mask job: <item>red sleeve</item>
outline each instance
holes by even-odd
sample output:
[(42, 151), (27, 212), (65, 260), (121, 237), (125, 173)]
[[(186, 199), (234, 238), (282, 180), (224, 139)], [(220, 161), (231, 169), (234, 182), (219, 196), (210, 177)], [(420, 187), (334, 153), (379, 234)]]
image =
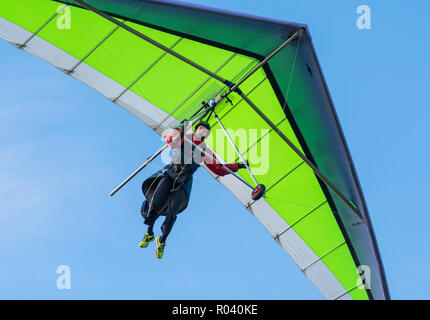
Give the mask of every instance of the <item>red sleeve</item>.
[[(215, 174), (219, 176), (223, 176), (229, 174), (230, 174), (230, 172), (226, 170), (223, 166), (219, 164), (214, 160), (210, 157), (203, 155), (203, 158), (207, 167)], [(237, 163), (231, 163), (229, 164), (224, 164), (224, 166), (234, 172), (237, 172), (239, 168)], [(216, 157), (209, 149), (204, 150), (214, 158), (216, 159)]]
[[(223, 176), (229, 174), (231, 173), (228, 171), (222, 166), (218, 164), (214, 163), (210, 164), (206, 164), (211, 171), (215, 174), (221, 176)], [(238, 167), (238, 163), (231, 163), (229, 164), (224, 164), (224, 166), (236, 173), (239, 168)]]
[(164, 139), (168, 145), (171, 149), (177, 148), (181, 146), (184, 140), (183, 137), (181, 140), (177, 139), (176, 140), (174, 144), (173, 141), (180, 133), (182, 129), (183, 128), (181, 128), (174, 131), (164, 138)]

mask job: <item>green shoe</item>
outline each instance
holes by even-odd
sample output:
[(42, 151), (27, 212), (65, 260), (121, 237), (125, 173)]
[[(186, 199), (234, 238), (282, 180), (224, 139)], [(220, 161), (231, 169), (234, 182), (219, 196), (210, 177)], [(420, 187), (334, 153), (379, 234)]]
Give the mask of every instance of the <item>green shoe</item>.
[(149, 244), (149, 242), (154, 241), (154, 235), (149, 235), (149, 233), (146, 233), (144, 237), (141, 242), (140, 241), (139, 247), (142, 247), (143, 248), (148, 246)]
[(156, 240), (157, 245), (156, 254), (157, 258), (161, 259), (163, 256), (164, 251), (165, 243), (161, 243), (160, 241), (160, 237), (157, 237)]

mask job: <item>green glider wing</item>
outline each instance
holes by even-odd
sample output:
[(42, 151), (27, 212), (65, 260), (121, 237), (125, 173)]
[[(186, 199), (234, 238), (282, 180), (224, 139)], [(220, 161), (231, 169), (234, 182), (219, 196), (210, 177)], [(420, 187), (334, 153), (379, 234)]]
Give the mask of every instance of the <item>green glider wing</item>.
[[(389, 299), (389, 294), (379, 253), (362, 191), (306, 25), (277, 21), (169, 1), (111, 0), (87, 0), (88, 4), (127, 26), (223, 78), (236, 83), (300, 28), (305, 28), (305, 32), (289, 44), (240, 85), (241, 90), (294, 145), (349, 201), (341, 198), (315, 172), (245, 100), (235, 92), (218, 104), (216, 110), (226, 128), (235, 131), (257, 129), (265, 133), (252, 143), (237, 148), (251, 164), (258, 162), (264, 150), (268, 149), (269, 171), (256, 173), (257, 179), (266, 186), (266, 197), (252, 201), (249, 188), (230, 175), (216, 178), (238, 198), (241, 202), (264, 226), (277, 242), (294, 260), (300, 268), (326, 299)], [(52, 64), (66, 74), (83, 82), (138, 118), (159, 134), (193, 115), (201, 106), (201, 101), (207, 101), (229, 89), (225, 84), (120, 26), (73, 1), (31, 0), (0, 0), (0, 37), (17, 47)], [(226, 160), (230, 149), (219, 143), (225, 136), (213, 134), (213, 139), (207, 143), (220, 158)], [(247, 171), (242, 170), (241, 177), (252, 185), (253, 181)], [(218, 122), (212, 117), (210, 122), (214, 130), (220, 127)]]

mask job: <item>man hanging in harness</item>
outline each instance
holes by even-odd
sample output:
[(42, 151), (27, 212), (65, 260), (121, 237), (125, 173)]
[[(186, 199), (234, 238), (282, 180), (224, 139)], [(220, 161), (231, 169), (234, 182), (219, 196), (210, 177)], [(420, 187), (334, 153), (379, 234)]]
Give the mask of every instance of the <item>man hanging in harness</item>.
[[(141, 213), (144, 218), (144, 223), (149, 226), (147, 232), (139, 245), (141, 247), (147, 247), (149, 243), (154, 240), (153, 227), (155, 222), (160, 215), (166, 216), (165, 220), (161, 228), (162, 232), (162, 236), (156, 238), (156, 256), (161, 259), (163, 256), (166, 240), (176, 220), (177, 214), (185, 210), (188, 204), (191, 191), (194, 172), (199, 168), (200, 164), (204, 164), (216, 175), (223, 176), (230, 173), (225, 167), (232, 172), (236, 172), (242, 168), (246, 168), (245, 163), (234, 163), (222, 165), (215, 162), (216, 157), (210, 150), (203, 148), (204, 152), (201, 149), (203, 141), (210, 133), (210, 125), (204, 121), (200, 121), (195, 127), (194, 133), (185, 133), (185, 127), (183, 123), (179, 126), (175, 128), (176, 130), (165, 138), (166, 143), (174, 150), (172, 160), (169, 164), (145, 180), (142, 185), (142, 190), (146, 199), (142, 204)], [(201, 145), (199, 149), (195, 147)]]

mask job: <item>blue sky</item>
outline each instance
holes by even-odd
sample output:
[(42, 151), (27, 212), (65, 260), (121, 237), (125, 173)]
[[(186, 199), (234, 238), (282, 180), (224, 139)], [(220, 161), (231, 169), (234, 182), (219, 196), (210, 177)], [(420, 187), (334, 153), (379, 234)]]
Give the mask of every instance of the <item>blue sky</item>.
[[(161, 260), (155, 259), (154, 248), (139, 249), (137, 245), (145, 231), (139, 211), (143, 196), (140, 190), (140, 183), (163, 164), (158, 160), (112, 198), (107, 195), (124, 178), (160, 146), (160, 138), (141, 122), (88, 87), (32, 56), (0, 40), (0, 256), (0, 298), (109, 299), (321, 299), (321, 295), (300, 271), (292, 260), (273, 240), (261, 224), (226, 190), (201, 169), (197, 171), (190, 206), (179, 216), (166, 247), (166, 256)], [(428, 152), (427, 145), (429, 74), (428, 12), (430, 5), (423, 1), (404, 2), (383, 0), (278, 1), (268, 0), (261, 2), (212, 0), (190, 2), (289, 21), (307, 23), (363, 188), (383, 260), (392, 297), (396, 299), (428, 299), (429, 278), (419, 271), (430, 262), (428, 227), (430, 223)], [(370, 6), (372, 13), (372, 30), (358, 30), (356, 8), (363, 4)], [(69, 265), (72, 273), (72, 290), (58, 290), (56, 269), (60, 265)], [(161, 221), (155, 227), (158, 232)]]

